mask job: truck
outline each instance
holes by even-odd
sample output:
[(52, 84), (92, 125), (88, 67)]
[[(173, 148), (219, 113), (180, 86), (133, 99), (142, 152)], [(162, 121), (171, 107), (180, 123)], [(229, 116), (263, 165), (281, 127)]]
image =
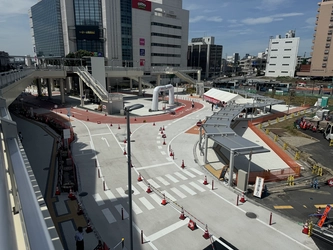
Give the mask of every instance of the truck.
[(323, 134), (324, 138), (330, 142), (333, 141), (333, 122), (328, 122), (324, 130), (323, 129)]

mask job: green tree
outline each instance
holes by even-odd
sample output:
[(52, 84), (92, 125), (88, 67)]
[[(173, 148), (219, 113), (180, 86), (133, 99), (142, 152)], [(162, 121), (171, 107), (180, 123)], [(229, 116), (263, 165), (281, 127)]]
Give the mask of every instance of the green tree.
[(66, 66), (85, 66), (86, 64), (85, 60), (80, 60), (84, 57), (89, 57), (93, 56), (93, 53), (85, 50), (79, 50), (79, 51), (67, 53), (66, 58), (68, 58), (65, 63)]

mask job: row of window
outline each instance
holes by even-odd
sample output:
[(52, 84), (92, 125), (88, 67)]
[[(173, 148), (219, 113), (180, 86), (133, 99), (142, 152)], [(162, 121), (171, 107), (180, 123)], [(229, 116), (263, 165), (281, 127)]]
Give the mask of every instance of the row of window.
[[(293, 49), (284, 49), (284, 51), (291, 51)], [(271, 49), (271, 51), (278, 51), (278, 49)]]
[[(274, 41), (276, 42), (272, 42), (272, 44), (279, 44), (281, 42), (278, 41)], [(283, 43), (293, 43), (293, 41), (286, 41)]]
[[(291, 58), (290, 56), (283, 56), (284, 59)], [(274, 59), (278, 58), (276, 57), (278, 56), (272, 56), (269, 58)]]
[(155, 43), (151, 43), (151, 46), (165, 47), (174, 48), (181, 48), (181, 45), (177, 45), (167, 44)]
[(181, 55), (179, 54), (171, 54), (157, 53), (151, 53), (151, 56), (155, 56), (166, 57), (181, 57)]
[(152, 32), (151, 35), (152, 36), (166, 37), (171, 38), (181, 39), (181, 36), (173, 35), (158, 33)]
[(180, 67), (180, 64), (172, 64), (158, 63), (152, 63), (151, 66), (167, 66), (176, 67)]
[[(281, 71), (281, 73), (288, 74), (288, 71)], [(270, 73), (275, 73), (275, 71), (267, 71)]]
[(171, 28), (176, 29), (182, 29), (182, 27), (180, 26), (165, 24), (163, 23), (151, 22), (152, 27), (153, 25), (156, 26)]
[[(289, 64), (282, 64), (282, 66), (289, 66)], [(268, 64), (271, 66), (276, 66), (276, 64)]]

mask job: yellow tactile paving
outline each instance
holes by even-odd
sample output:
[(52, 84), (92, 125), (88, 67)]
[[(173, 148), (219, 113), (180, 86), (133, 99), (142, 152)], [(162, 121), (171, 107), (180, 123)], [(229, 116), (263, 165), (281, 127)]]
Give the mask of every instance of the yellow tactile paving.
[(328, 205), (331, 205), (329, 206), (333, 207), (333, 204), (316, 204), (318, 205), (314, 205), (318, 210), (319, 206), (320, 208), (324, 208)]
[(217, 178), (219, 179), (221, 172), (222, 169), (216, 170), (209, 164), (207, 164), (206, 163), (205, 168)]
[(274, 209), (294, 209), (293, 206), (287, 205), (284, 205), (280, 206), (274, 206)]

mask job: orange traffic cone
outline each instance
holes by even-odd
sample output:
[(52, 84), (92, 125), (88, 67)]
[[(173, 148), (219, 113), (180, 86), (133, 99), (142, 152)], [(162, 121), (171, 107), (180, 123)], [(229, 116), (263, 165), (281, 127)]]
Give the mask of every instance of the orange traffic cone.
[(244, 192), (243, 192), (239, 201), (243, 203), (245, 203), (245, 201), (246, 201), (244, 196)]
[(165, 194), (163, 194), (163, 198), (161, 203), (162, 205), (166, 205), (167, 203), (166, 199), (165, 198)]
[(127, 143), (127, 141), (128, 140), (124, 139), (124, 143)]
[(83, 211), (80, 203), (78, 203), (77, 214), (78, 215), (82, 215), (83, 213)]
[(152, 191), (150, 187), (150, 184), (148, 182), (148, 186), (146, 191), (147, 193), (151, 193)]
[(162, 130), (165, 130), (164, 126), (163, 125)]
[(190, 219), (188, 225), (188, 226), (192, 231), (196, 229), (197, 227), (195, 222)]
[(153, 122), (153, 126), (155, 126), (155, 122)]
[(124, 150), (123, 155), (127, 155), (126, 149), (124, 147)]
[(206, 228), (204, 233), (203, 236), (205, 239), (209, 239), (210, 238), (210, 234), (209, 234), (207, 225), (206, 224)]
[(137, 121), (136, 116), (134, 120), (135, 121)]
[(164, 138), (163, 145), (166, 145), (165, 139)]
[(118, 125), (118, 129), (120, 129), (120, 125)]
[(93, 231), (89, 220), (88, 219), (87, 227), (85, 231), (87, 232), (85, 233), (89, 233)]
[(61, 193), (58, 187), (59, 186), (56, 186), (56, 190), (55, 195), (60, 195)]
[(70, 194), (69, 192), (68, 198), (71, 200), (76, 200), (76, 198), (74, 194), (73, 193), (72, 189), (70, 189)]
[(181, 168), (185, 169), (183, 168), (185, 168), (184, 161), (183, 159), (182, 162)]
[(161, 130), (161, 134), (163, 134), (163, 130)]
[(86, 112), (88, 112), (88, 109), (86, 109)]
[(203, 184), (206, 185), (208, 185), (207, 177), (205, 176)]
[(306, 222), (303, 226), (302, 233), (307, 234), (308, 236), (309, 230), (308, 223)]
[(170, 151), (170, 156), (173, 156), (173, 151)]
[(113, 126), (111, 122), (110, 125), (111, 126)]
[(182, 208), (181, 213), (179, 217), (179, 219), (183, 220), (187, 217), (185, 217), (183, 207)]
[(139, 183), (140, 181), (141, 183), (142, 179), (140, 172), (137, 180)]
[(87, 121), (89, 121), (89, 117), (87, 115)]

